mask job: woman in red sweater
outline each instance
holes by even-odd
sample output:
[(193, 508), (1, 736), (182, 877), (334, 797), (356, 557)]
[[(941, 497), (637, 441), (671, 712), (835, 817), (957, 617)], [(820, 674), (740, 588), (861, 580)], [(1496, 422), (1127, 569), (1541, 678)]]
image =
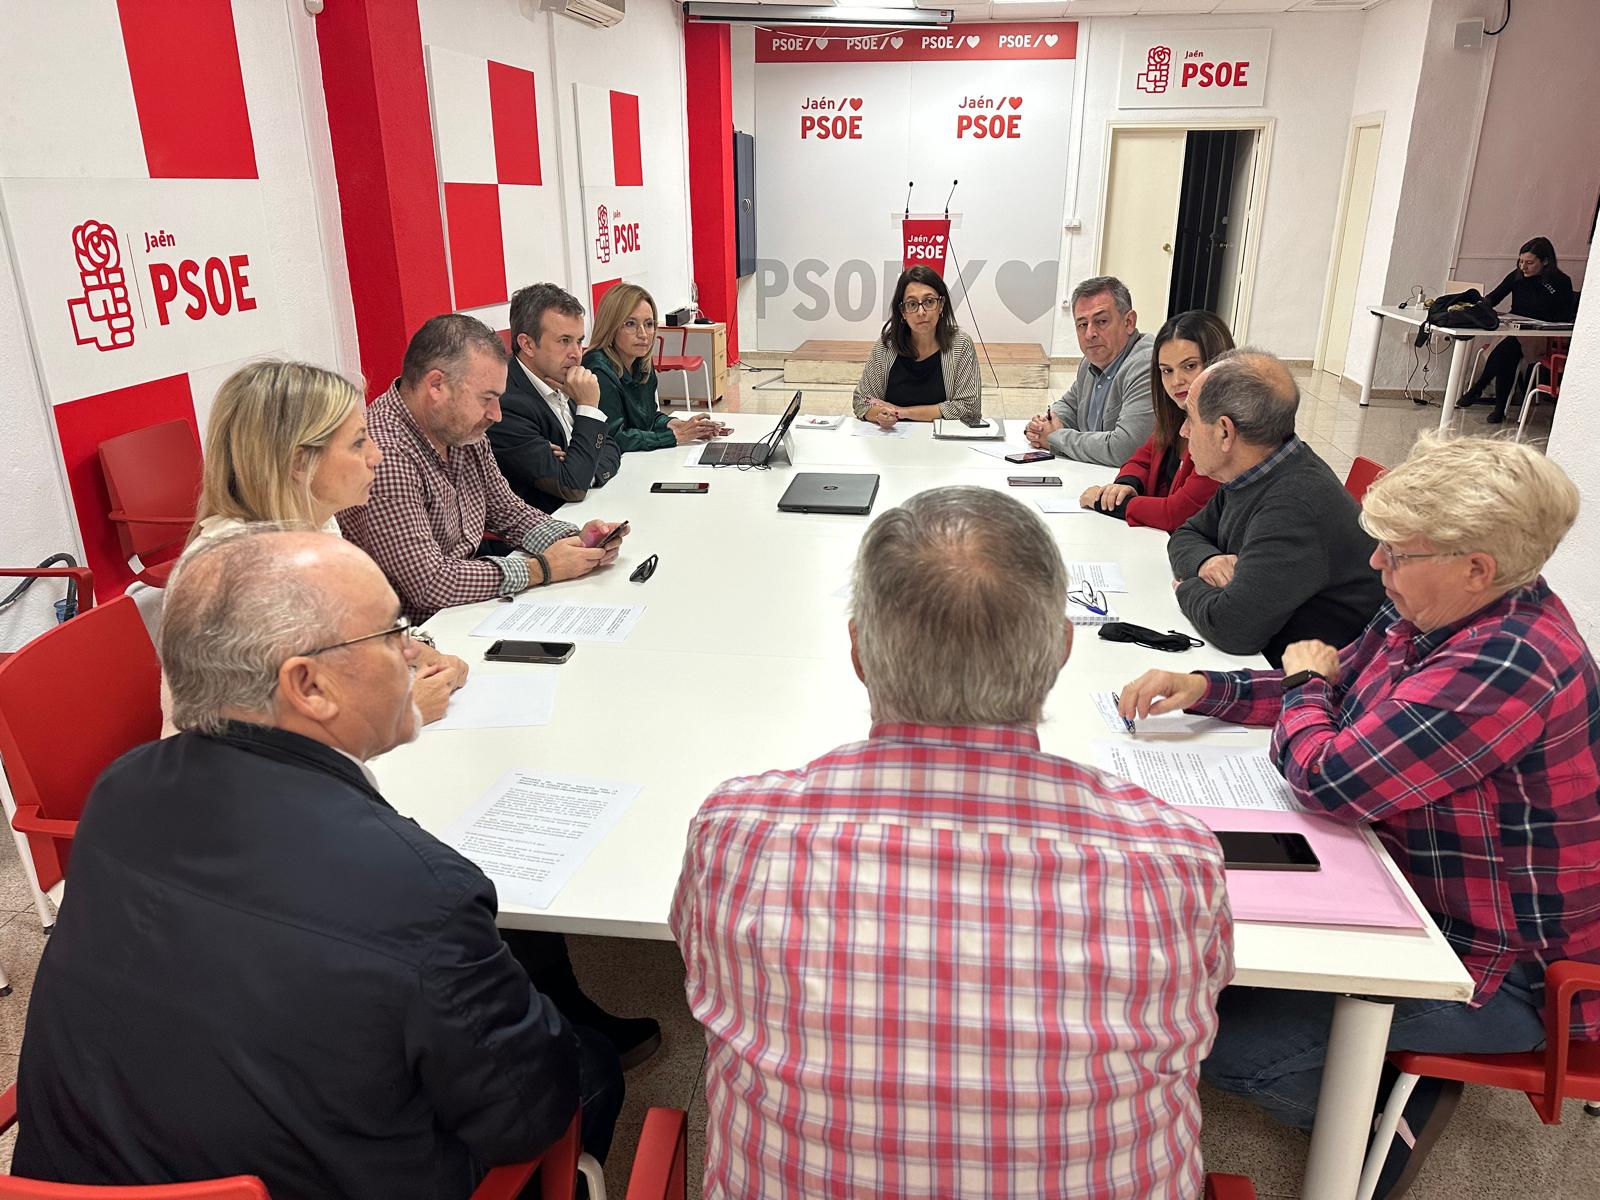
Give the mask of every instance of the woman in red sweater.
[(1184, 403), (1193, 381), (1210, 361), (1235, 346), (1230, 331), (1221, 319), (1208, 311), (1192, 310), (1170, 318), (1157, 332), (1152, 367), (1152, 397), (1166, 396), (1168, 400), (1155, 399), (1155, 431), (1121, 468), (1114, 483), (1088, 488), (1080, 498), (1080, 505), (1126, 521), (1130, 526), (1148, 526), (1172, 532), (1203, 508), (1219, 485), (1196, 472), (1184, 438), (1179, 434), (1186, 416)]

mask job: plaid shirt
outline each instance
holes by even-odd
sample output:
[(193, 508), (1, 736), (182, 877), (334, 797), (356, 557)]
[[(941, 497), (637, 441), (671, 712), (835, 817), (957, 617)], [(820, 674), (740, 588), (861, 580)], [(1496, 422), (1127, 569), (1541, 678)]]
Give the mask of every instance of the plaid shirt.
[(1296, 435), (1292, 435), (1277, 449), (1260, 462), (1220, 486), (1227, 491), (1236, 491), (1269, 474), (1295, 454), (1299, 452), (1304, 444)]
[(365, 550), (384, 571), (411, 621), (422, 622), (443, 608), (522, 592), (530, 583), (528, 560), (519, 556), (475, 558), (486, 531), (536, 553), (579, 530), (528, 505), (511, 491), (496, 463), (486, 437), (468, 446), (451, 447), (448, 458), (441, 458), (415, 422), (400, 396), (397, 382), (368, 408), (368, 432), (383, 453), (367, 505), (341, 511), (337, 517), (345, 537)]
[(1202, 1188), (1196, 1072), (1216, 1033), (1215, 1000), (1232, 975), (1231, 924), (1219, 847), (1203, 825), (1130, 784), (1040, 751), (1032, 728), (874, 725), (869, 741), (844, 746), (800, 769), (729, 781), (710, 797), (693, 822), (670, 922), (687, 964), (687, 997), (709, 1040), (705, 1197), (997, 1196), (1196, 1197)]
[[(1524, 962), (1539, 982), (1544, 965), (1567, 957), (1600, 963), (1600, 674), (1566, 608), (1542, 580), (1510, 593), (1455, 625), (1422, 634), (1386, 603), (1359, 639), (1341, 651), (1338, 685), (1312, 680), (1282, 699), (1280, 671), (1207, 672), (1208, 691), (1191, 710), (1251, 724), (1276, 724), (1271, 751), (1301, 805), (1353, 823), (1370, 822), (1475, 980), (1474, 1006), (1492, 997), (1511, 965)], [(1600, 994), (1589, 992), (1576, 1002), (1574, 1035), (1600, 1038)]]

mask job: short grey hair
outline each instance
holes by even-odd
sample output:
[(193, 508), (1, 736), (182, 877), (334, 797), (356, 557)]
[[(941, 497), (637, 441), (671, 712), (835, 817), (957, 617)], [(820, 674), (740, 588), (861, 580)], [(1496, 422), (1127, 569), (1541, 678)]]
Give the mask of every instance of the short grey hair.
[(401, 380), (408, 387), (415, 388), (431, 370), (440, 369), (453, 383), (459, 382), (466, 372), (470, 353), (474, 351), (490, 355), (502, 364), (508, 364), (509, 356), (504, 343), (496, 332), (480, 320), (462, 313), (450, 313), (431, 318), (418, 329), (409, 342), (403, 359)]
[(1208, 366), (1197, 395), (1198, 418), (1210, 426), (1226, 415), (1233, 423), (1243, 441), (1256, 446), (1278, 447), (1294, 434), (1300, 391), (1287, 366), (1277, 356), (1253, 347), (1241, 347), (1223, 353)]
[(1101, 276), (1087, 279), (1078, 284), (1072, 291), (1070, 299), (1070, 307), (1074, 312), (1080, 300), (1109, 292), (1119, 313), (1124, 315), (1134, 309), (1130, 291), (1119, 278), (1112, 276)]
[(288, 658), (339, 640), (339, 606), (317, 583), (317, 575), (296, 563), (292, 552), (308, 538), (334, 536), (282, 524), (260, 523), (230, 535), (202, 541), (189, 552), (168, 582), (159, 636), (160, 657), (171, 694), (173, 724), (179, 729), (214, 734), (225, 728), (229, 711), (269, 718), (274, 714), (279, 668)]
[(1060, 669), (1069, 577), (1053, 538), (1041, 519), (1018, 501), (989, 488), (962, 486), (926, 490), (876, 519), (863, 538), (854, 569), (852, 609), (857, 648), (875, 720), (957, 725), (1036, 724)]

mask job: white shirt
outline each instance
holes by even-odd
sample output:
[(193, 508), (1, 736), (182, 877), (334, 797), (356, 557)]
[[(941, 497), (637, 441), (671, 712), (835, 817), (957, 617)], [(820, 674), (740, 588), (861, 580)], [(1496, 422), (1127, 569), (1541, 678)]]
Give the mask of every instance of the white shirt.
[[(552, 388), (530, 370), (518, 355), (515, 360), (539, 395), (543, 397), (561, 424), (565, 440), (570, 444), (574, 421), (573, 411), (565, 394)], [(600, 408), (590, 405), (576, 404), (576, 414), (604, 421), (606, 416)]]

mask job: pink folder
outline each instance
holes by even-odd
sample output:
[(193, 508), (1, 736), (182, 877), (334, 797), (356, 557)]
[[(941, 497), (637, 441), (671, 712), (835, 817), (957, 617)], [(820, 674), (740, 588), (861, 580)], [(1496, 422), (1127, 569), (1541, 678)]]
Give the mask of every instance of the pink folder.
[(1186, 806), (1184, 810), (1214, 830), (1303, 833), (1321, 864), (1321, 871), (1227, 871), (1227, 883), (1233, 918), (1278, 923), (1422, 929), (1423, 919), (1403, 894), (1377, 853), (1357, 829), (1318, 815), (1301, 812)]

